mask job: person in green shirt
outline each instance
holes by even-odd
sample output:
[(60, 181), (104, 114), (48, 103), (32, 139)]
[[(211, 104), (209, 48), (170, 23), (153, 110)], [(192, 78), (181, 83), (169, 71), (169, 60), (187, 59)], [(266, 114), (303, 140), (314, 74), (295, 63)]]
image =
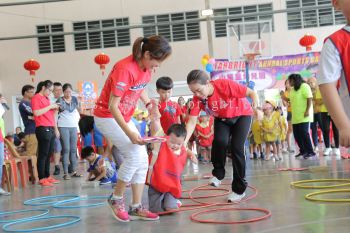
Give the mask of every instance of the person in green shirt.
[(290, 84), (292, 88), (289, 97), (291, 105), (292, 111), (292, 119), (293, 131), (294, 137), (300, 149), (299, 153), (294, 157), (298, 157), (302, 156), (306, 159), (316, 155), (313, 148), (309, 132), (310, 126), (310, 122), (313, 122), (313, 110), (312, 101), (313, 97), (311, 89), (309, 85), (305, 83), (305, 82), (299, 74), (291, 74), (288, 78)]

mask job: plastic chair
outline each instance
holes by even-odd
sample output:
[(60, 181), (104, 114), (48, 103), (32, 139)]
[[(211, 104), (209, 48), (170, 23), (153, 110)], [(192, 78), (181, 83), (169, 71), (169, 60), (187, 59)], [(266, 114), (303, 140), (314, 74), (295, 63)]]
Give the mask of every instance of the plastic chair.
[(10, 192), (12, 191), (11, 177), (10, 176), (11, 172), (11, 168), (10, 164), (9, 164), (5, 162), (3, 165), (2, 183), (2, 187), (3, 189), (6, 185), (7, 187), (7, 191)]
[(15, 161), (19, 170), (21, 177), (22, 187), (26, 186), (27, 181), (29, 181), (29, 176), (32, 183), (33, 185), (38, 180), (37, 165), (37, 157), (35, 156), (20, 156), (16, 150), (14, 144), (9, 141), (5, 139), (5, 144), (9, 152), (10, 158), (10, 160)]

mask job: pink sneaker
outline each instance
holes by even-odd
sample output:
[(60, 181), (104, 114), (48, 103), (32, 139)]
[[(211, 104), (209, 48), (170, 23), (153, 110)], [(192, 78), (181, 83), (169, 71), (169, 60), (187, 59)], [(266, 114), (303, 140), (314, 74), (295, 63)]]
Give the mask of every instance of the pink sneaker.
[(51, 177), (46, 178), (47, 181), (53, 184), (57, 184), (61, 182), (60, 181), (56, 179), (54, 179), (54, 178), (50, 176)]
[(107, 201), (111, 209), (114, 216), (118, 221), (125, 222), (129, 222), (130, 220), (128, 213), (125, 209), (124, 199), (112, 199), (112, 198), (113, 193), (108, 199)]
[(129, 212), (130, 220), (141, 220), (152, 221), (159, 220), (159, 216), (157, 214), (153, 213), (146, 209), (142, 207), (142, 205), (138, 206), (140, 207), (134, 208), (130, 207)]

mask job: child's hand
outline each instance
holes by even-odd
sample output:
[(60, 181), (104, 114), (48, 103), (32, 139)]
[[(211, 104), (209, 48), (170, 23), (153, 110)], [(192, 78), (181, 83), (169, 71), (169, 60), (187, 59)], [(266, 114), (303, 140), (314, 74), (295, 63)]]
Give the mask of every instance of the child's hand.
[(339, 136), (340, 140), (339, 141), (341, 146), (345, 147), (350, 148), (350, 129), (344, 128), (346, 129), (339, 129)]

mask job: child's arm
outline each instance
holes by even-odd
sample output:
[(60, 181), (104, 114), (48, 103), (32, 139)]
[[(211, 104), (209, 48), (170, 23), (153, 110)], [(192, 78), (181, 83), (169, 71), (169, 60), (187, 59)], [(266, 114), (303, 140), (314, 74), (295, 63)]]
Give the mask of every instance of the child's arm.
[(98, 181), (104, 177), (106, 177), (106, 168), (103, 166), (101, 166), (99, 170), (101, 171), (100, 174), (96, 177), (96, 181), (97, 179)]
[(340, 140), (340, 144), (345, 147), (350, 147), (350, 120), (346, 114), (340, 98), (336, 87), (336, 83), (326, 83), (319, 85), (319, 86), (323, 99), (324, 102), (328, 110), (328, 111), (336, 125), (339, 130)]
[(92, 171), (90, 171), (86, 180), (89, 181), (93, 174)]

